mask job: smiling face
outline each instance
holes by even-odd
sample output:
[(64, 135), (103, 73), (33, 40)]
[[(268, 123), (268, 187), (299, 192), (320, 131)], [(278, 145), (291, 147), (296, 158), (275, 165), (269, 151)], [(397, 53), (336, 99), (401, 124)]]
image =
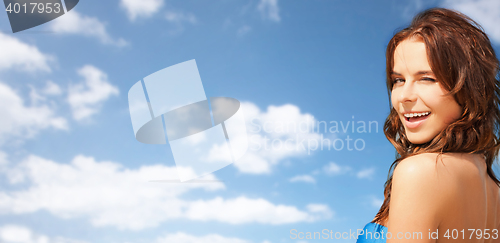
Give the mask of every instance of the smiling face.
[(451, 123), (460, 117), (462, 109), (452, 96), (446, 96), (447, 90), (443, 88), (433, 73), (428, 61), (425, 44), (417, 39), (408, 39), (399, 43), (394, 52), (394, 64), (392, 76), (393, 84), (391, 95), (391, 100), (392, 104), (403, 124), (407, 137), (412, 144), (420, 144), (425, 143), (431, 140)]

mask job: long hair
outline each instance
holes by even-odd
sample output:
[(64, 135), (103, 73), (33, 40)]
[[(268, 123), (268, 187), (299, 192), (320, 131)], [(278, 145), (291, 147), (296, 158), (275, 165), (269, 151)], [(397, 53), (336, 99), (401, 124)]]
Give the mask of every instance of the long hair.
[(470, 18), (458, 12), (441, 8), (431, 8), (416, 15), (409, 26), (395, 34), (388, 44), (386, 52), (386, 83), (389, 95), (393, 87), (391, 76), (394, 65), (394, 52), (399, 43), (406, 39), (415, 38), (425, 43), (428, 60), (433, 72), (440, 83), (462, 108), (463, 112), (459, 118), (444, 129), (433, 139), (423, 144), (413, 144), (408, 140), (402, 123), (395, 109), (393, 107), (384, 124), (384, 133), (395, 148), (397, 153), (396, 158), (390, 168), (384, 191), (385, 199), (373, 222), (385, 222), (388, 218), (392, 184), (392, 172), (401, 160), (417, 154), (431, 152), (441, 154), (449, 152), (456, 152), (483, 155), (487, 166), (487, 173), (500, 187), (500, 182), (493, 172), (492, 165), (497, 156), (500, 145), (499, 141), (500, 114), (499, 62), (492, 47), (489, 39), (480, 26)]

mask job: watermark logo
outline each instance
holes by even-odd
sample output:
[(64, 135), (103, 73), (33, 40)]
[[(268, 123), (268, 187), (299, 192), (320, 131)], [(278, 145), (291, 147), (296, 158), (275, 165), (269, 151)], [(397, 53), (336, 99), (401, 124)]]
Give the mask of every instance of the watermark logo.
[(132, 86), (128, 93), (129, 109), (135, 136), (138, 141), (147, 144), (165, 144), (169, 142), (181, 182), (190, 180), (216, 171), (238, 160), (247, 152), (248, 142), (244, 116), (240, 108), (240, 102), (234, 98), (224, 97), (211, 97), (207, 99), (198, 71), (195, 60), (190, 60), (161, 70), (149, 75)]
[(330, 120), (332, 121), (320, 121), (309, 115), (305, 115), (298, 119), (295, 117), (291, 119), (278, 117), (274, 116), (274, 118), (265, 120), (257, 118), (251, 119), (249, 129), (252, 134), (250, 137), (250, 150), (257, 151), (281, 151), (283, 154), (288, 153), (299, 153), (306, 152), (308, 156), (313, 152), (318, 150), (339, 151), (363, 151), (366, 147), (366, 142), (360, 135), (378, 133), (378, 122), (374, 120), (373, 121), (357, 120), (352, 115), (352, 120), (342, 121)]
[(63, 0), (65, 1), (57, 0), (4, 0), (5, 9), (8, 15), (9, 20), (13, 33), (32, 28), (50, 21), (65, 14), (72, 9), (78, 4), (79, 0)]

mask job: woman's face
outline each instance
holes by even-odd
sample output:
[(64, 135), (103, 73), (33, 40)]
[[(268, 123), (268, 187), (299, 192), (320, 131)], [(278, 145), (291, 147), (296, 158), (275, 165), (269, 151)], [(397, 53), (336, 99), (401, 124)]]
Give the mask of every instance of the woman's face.
[(425, 43), (416, 39), (408, 39), (403, 41), (396, 47), (394, 55), (394, 66), (392, 75), (393, 87), (391, 94), (391, 100), (393, 107), (397, 112), (403, 124), (407, 137), (412, 144), (421, 144), (429, 141), (435, 137), (439, 132), (443, 130), (451, 123), (460, 117), (462, 110), (452, 96), (444, 96), (447, 92), (436, 78), (431, 69), (427, 57)]

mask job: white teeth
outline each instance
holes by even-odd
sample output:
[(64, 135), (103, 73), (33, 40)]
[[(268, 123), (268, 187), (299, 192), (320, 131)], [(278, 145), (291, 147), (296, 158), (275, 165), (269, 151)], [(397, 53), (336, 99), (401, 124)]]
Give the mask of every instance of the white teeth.
[(403, 115), (408, 118), (414, 117), (416, 117), (419, 116), (417, 117), (424, 116), (430, 114), (430, 112), (425, 112), (421, 113), (408, 113)]

